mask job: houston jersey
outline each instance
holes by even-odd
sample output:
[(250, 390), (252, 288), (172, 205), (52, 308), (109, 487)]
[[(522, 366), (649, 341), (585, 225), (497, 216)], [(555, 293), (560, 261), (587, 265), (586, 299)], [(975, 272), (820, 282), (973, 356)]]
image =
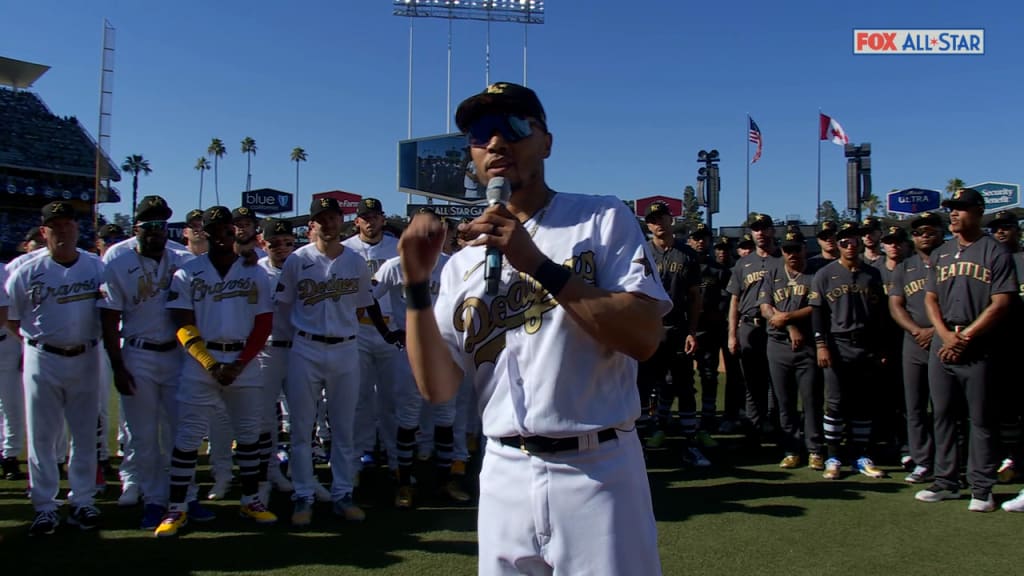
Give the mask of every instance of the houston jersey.
[[(352, 250), (364, 260), (368, 269), (371, 278), (387, 260), (398, 257), (397, 239), (388, 234), (383, 234), (381, 240), (375, 244), (369, 244), (363, 241), (358, 233), (342, 242), (345, 247)], [(384, 343), (378, 331), (367, 315), (363, 314), (358, 318), (362, 326), (359, 335), (361, 339), (367, 339), (379, 343)], [(390, 317), (392, 313), (390, 302), (380, 301), (379, 305), (386, 322), (390, 324)]]
[[(274, 314), (272, 331), (269, 340), (283, 341), (287, 341), (291, 340), (294, 331), (291, 323), (291, 305), (282, 301), (275, 296), (274, 299)], [(258, 265), (267, 273), (271, 286), (276, 287), (283, 269), (276, 268), (270, 261), (269, 257), (263, 257), (258, 261)]]
[[(402, 330), (406, 329), (406, 302), (403, 277), (399, 258), (395, 257), (387, 261), (378, 269), (373, 278), (373, 296), (379, 302), (387, 299), (393, 314), (393, 328)], [(431, 274), (429, 286), (432, 301), (436, 302), (440, 287), (441, 272), (448, 260), (449, 255), (441, 254)]]
[[(467, 247), (453, 255), (441, 273), (441, 288), (435, 307), (436, 320), (456, 362), (473, 380), (480, 396), (484, 435), (495, 437), (518, 434), (563, 437), (615, 426), (631, 427), (640, 412), (636, 383), (637, 362), (624, 354), (611, 350), (598, 343), (577, 324), (543, 287), (526, 274), (504, 266), (497, 296), (485, 294), (485, 247)], [(653, 259), (633, 213), (617, 198), (558, 193), (524, 225), (539, 249), (556, 263), (567, 267), (584, 282), (608, 291), (643, 293), (657, 302), (662, 317), (672, 305), (655, 270)]]
[(191, 254), (176, 252), (167, 248), (159, 261), (144, 257), (133, 249), (121, 252), (106, 263), (104, 275), (104, 299), (99, 302), (99, 307), (122, 312), (122, 337), (126, 339), (137, 338), (154, 343), (164, 343), (175, 340), (175, 327), (165, 307), (173, 276), (184, 263), (195, 258)]
[(313, 242), (295, 251), (286, 261), (276, 289), (276, 300), (292, 305), (291, 320), (293, 328), (312, 334), (333, 337), (347, 337), (356, 335), (358, 328), (357, 309), (372, 305), (370, 273), (365, 261), (351, 249), (345, 248), (340, 255), (332, 260), (320, 252)]
[(7, 278), (6, 287), (10, 302), (8, 319), (20, 321), (20, 332), (25, 338), (34, 339), (53, 346), (70, 347), (84, 344), (99, 338), (100, 332), (99, 313), (96, 300), (102, 296), (100, 290), (103, 279), (103, 264), (97, 256), (79, 250), (77, 262), (68, 267), (56, 262), (47, 251), (41, 251), (39, 255), (28, 258)]

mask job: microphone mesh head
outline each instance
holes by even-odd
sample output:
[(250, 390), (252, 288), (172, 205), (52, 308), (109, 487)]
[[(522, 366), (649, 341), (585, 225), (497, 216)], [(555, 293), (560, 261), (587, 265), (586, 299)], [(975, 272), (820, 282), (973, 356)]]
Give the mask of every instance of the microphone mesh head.
[(499, 177), (490, 178), (486, 190), (486, 198), (489, 204), (494, 204), (498, 202), (504, 203), (508, 203), (511, 193), (510, 183), (503, 177)]

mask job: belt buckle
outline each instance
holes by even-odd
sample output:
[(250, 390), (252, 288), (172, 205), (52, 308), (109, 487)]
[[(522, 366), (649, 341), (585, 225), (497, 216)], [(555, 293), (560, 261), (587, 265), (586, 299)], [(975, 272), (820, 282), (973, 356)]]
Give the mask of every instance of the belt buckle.
[(521, 436), (519, 438), (520, 446), (520, 450), (523, 454), (527, 455), (531, 454), (526, 445), (525, 438)]

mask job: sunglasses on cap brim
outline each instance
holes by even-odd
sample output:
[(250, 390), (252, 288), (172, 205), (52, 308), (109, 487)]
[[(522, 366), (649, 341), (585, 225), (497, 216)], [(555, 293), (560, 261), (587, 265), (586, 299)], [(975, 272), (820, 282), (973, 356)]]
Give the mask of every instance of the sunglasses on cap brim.
[(511, 143), (517, 142), (530, 136), (533, 130), (530, 120), (522, 116), (507, 114), (492, 114), (482, 116), (469, 125), (467, 132), (468, 144), (473, 147), (486, 147), (488, 143), (496, 132), (500, 134), (505, 141)]
[(167, 227), (167, 221), (159, 220), (153, 221), (142, 221), (137, 223), (136, 226), (141, 229), (147, 231), (154, 231), (165, 230)]

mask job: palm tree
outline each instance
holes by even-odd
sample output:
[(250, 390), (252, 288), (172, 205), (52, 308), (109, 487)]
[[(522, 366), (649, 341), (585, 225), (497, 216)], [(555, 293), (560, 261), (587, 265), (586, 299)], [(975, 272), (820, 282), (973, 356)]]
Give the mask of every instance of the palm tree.
[(215, 184), (216, 205), (220, 205), (219, 194), (219, 183), (218, 164), (219, 159), (226, 154), (226, 149), (222, 140), (218, 138), (213, 138), (207, 150), (208, 155), (212, 156), (214, 160)]
[(865, 198), (862, 202), (862, 209), (866, 210), (869, 216), (873, 217), (881, 209), (881, 202), (879, 198), (876, 194), (872, 193)]
[(296, 162), (296, 177), (295, 200), (295, 213), (297, 216), (299, 201), (299, 168), (300, 162), (304, 162), (307, 161), (307, 152), (301, 147), (294, 147), (290, 155), (291, 161)]
[(950, 198), (956, 191), (965, 187), (965, 184), (963, 180), (959, 178), (953, 178), (948, 180), (945, 191)]
[(150, 174), (152, 171), (148, 161), (141, 154), (135, 154), (126, 157), (121, 167), (121, 170), (132, 173), (133, 177), (132, 186), (133, 186), (132, 203), (132, 214), (134, 218), (138, 197), (138, 186), (139, 174)]
[(247, 168), (246, 191), (251, 191), (251, 157), (256, 153), (257, 147), (254, 139), (247, 136), (241, 142), (241, 152), (247, 156)]
[(199, 202), (199, 208), (203, 209), (203, 192), (205, 171), (209, 170), (211, 166), (209, 162), (205, 156), (198, 158), (195, 166), (195, 170), (200, 171), (201, 176), (200, 177)]

